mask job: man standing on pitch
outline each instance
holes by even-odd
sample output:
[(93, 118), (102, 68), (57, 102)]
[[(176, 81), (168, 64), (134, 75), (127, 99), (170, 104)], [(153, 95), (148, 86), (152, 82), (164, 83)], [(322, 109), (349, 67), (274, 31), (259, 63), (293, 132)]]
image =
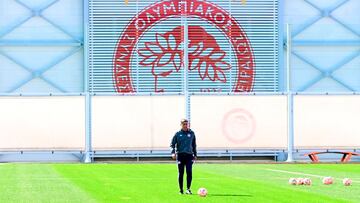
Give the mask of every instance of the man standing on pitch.
[(177, 159), (178, 169), (178, 181), (180, 190), (180, 194), (184, 194), (183, 188), (183, 184), (184, 168), (186, 165), (187, 183), (187, 187), (186, 194), (192, 194), (190, 187), (191, 187), (192, 177), (192, 165), (195, 159), (197, 158), (196, 143), (195, 133), (190, 129), (189, 130), (189, 125), (188, 120), (182, 118), (181, 123), (181, 130), (176, 133), (173, 138), (171, 143), (172, 153), (172, 159)]

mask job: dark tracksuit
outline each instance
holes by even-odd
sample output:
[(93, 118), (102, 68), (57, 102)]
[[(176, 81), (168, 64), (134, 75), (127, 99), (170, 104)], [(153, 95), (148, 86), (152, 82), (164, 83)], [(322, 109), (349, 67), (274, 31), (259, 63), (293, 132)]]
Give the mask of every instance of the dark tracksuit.
[(182, 192), (183, 190), (183, 182), (184, 168), (186, 165), (187, 183), (187, 189), (190, 189), (192, 180), (192, 166), (194, 158), (194, 156), (197, 156), (196, 146), (196, 142), (195, 133), (190, 129), (186, 131), (181, 130), (176, 133), (173, 138), (171, 143), (172, 153), (175, 153), (175, 148), (176, 150), (177, 155), (178, 171), (179, 172), (178, 179), (179, 187)]

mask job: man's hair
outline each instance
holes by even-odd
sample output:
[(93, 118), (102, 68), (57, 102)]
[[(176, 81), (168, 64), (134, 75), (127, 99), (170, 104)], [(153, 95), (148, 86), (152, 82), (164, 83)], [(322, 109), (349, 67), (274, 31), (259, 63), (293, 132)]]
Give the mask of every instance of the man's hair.
[(186, 119), (181, 119), (181, 124), (187, 122), (189, 121)]

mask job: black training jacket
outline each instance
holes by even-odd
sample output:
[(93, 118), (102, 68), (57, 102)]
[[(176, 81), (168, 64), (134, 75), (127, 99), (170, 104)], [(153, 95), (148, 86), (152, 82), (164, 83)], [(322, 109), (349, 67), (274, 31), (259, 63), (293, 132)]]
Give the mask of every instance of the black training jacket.
[(192, 154), (195, 156), (197, 156), (196, 146), (196, 142), (195, 133), (190, 129), (187, 131), (185, 131), (181, 130), (176, 133), (173, 138), (171, 143), (172, 153), (175, 153), (175, 148), (177, 153), (183, 153)]

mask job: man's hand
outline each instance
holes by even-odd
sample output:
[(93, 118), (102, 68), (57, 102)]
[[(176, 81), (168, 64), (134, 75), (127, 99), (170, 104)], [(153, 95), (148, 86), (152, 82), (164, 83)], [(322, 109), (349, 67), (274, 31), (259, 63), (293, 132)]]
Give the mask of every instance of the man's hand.
[(172, 155), (172, 159), (175, 160), (176, 160), (176, 154), (174, 152)]

